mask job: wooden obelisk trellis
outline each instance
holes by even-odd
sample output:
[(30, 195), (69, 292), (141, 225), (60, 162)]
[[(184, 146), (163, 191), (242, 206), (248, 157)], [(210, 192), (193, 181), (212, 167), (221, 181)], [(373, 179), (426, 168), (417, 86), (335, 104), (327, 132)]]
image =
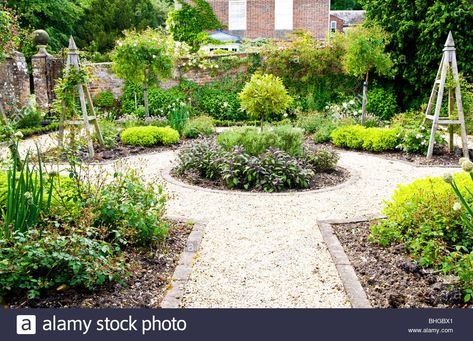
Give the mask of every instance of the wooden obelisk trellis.
[[(439, 125), (444, 125), (448, 126), (449, 136), (449, 147), (451, 152), (453, 152), (454, 144), (453, 137), (453, 125), (459, 125), (461, 129), (461, 136), (463, 152), (464, 157), (469, 158), (468, 146), (463, 107), (459, 79), (459, 75), (456, 54), (456, 50), (452, 34), (453, 33), (449, 32), (440, 66), (438, 71), (425, 116), (425, 120), (432, 120), (432, 127), (428, 150), (427, 154), (427, 158), (432, 158), (436, 133)], [(448, 117), (440, 117), (447, 78), (450, 72), (456, 86), (448, 89)], [(455, 104), (459, 118), (451, 118), (455, 110)], [(434, 115), (431, 115), (434, 104), (436, 102)]]
[[(94, 150), (90, 127), (90, 122), (94, 125), (99, 142), (102, 146), (104, 143), (96, 115), (92, 99), (87, 84), (79, 84), (78, 87), (79, 97), (83, 119), (82, 121), (65, 121), (66, 111), (64, 101), (62, 104), (62, 113), (60, 121), (59, 134), (59, 148), (63, 147), (64, 139), (64, 129), (65, 125), (84, 125), (89, 154), (89, 158), (94, 158)], [(78, 69), (80, 68), (79, 53), (72, 35), (69, 40), (69, 48), (66, 66), (66, 70), (68, 70), (72, 67)], [(89, 105), (91, 116), (88, 115), (87, 104)]]

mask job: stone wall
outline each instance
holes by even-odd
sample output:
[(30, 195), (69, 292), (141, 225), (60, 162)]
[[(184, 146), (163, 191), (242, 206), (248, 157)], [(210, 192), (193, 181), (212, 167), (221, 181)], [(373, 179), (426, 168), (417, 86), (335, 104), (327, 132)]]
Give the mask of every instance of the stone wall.
[(22, 54), (18, 52), (7, 58), (4, 62), (0, 64), (0, 98), (7, 112), (11, 111), (14, 108), (20, 108), (25, 105), (30, 95), (30, 82), (27, 65), (25, 58)]
[(123, 94), (124, 81), (120, 79), (113, 73), (112, 68), (112, 63), (97, 63), (93, 64), (88, 64), (86, 65), (91, 73), (91, 78), (90, 82), (89, 87), (92, 97), (94, 97), (101, 92), (108, 91), (112, 92), (115, 98), (117, 99)]
[[(62, 73), (65, 64), (63, 59), (49, 55), (44, 48), (40, 47), (39, 51), (32, 59), (32, 67), (31, 84), (25, 57), (19, 52), (0, 65), (0, 98), (8, 111), (13, 103), (19, 108), (25, 104), (30, 94), (30, 89), (34, 89), (37, 103), (40, 109), (44, 111), (49, 111), (55, 98), (54, 88)], [(232, 62), (224, 56), (207, 57), (219, 65), (220, 69), (179, 68), (175, 73), (175, 78), (160, 85), (164, 88), (169, 88), (178, 84), (180, 79), (186, 79), (201, 85), (208, 83), (226, 76), (233, 76), (247, 72), (249, 64), (246, 53), (231, 55)], [(112, 92), (115, 98), (119, 98), (123, 93), (124, 81), (118, 78), (111, 69), (112, 63), (87, 64), (91, 74), (89, 86), (93, 98), (101, 92), (108, 91)], [(242, 62), (237, 62), (239, 57)]]

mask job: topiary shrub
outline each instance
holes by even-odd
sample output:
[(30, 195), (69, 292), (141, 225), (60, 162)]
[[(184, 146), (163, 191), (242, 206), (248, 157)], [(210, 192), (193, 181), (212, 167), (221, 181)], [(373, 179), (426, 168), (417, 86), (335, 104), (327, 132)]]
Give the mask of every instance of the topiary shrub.
[(304, 135), (302, 129), (289, 126), (277, 126), (279, 127), (267, 128), (262, 131), (258, 128), (254, 127), (247, 127), (237, 128), (221, 133), (217, 139), (219, 144), (226, 150), (230, 150), (234, 147), (241, 145), (246, 153), (255, 156), (259, 155), (265, 152), (270, 148), (278, 149), (286, 152), (291, 155), (300, 155), (303, 149)]
[(260, 75), (262, 74), (254, 74), (249, 82), (245, 86), (239, 95), (241, 107), (249, 114), (250, 118), (261, 121), (261, 128), (264, 120), (269, 121), (280, 119), (280, 115), (284, 113), (291, 103), (293, 99), (288, 94), (281, 79), (270, 74)]
[(196, 138), (200, 136), (211, 136), (215, 131), (215, 127), (213, 123), (213, 119), (208, 116), (200, 116), (192, 119), (187, 122), (183, 129), (182, 135), (186, 138)]
[(140, 127), (134, 127), (126, 129), (121, 133), (121, 142), (127, 145), (138, 146), (152, 146), (160, 144), (164, 145), (168, 145), (175, 144), (179, 142), (179, 133), (175, 130), (169, 127), (142, 126)]
[(332, 142), (337, 146), (351, 149), (372, 151), (373, 152), (380, 152), (394, 150), (398, 147), (400, 140), (400, 130), (396, 128), (366, 128), (362, 126), (356, 125), (354, 126), (347, 126), (338, 128), (331, 133)]

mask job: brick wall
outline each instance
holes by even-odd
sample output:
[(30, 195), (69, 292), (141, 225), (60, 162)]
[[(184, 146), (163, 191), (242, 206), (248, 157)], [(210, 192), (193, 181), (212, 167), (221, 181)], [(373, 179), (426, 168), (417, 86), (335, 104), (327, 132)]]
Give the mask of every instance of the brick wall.
[(22, 53), (16, 52), (0, 64), (0, 99), (4, 106), (5, 110), (9, 111), (14, 108), (20, 108), (25, 105), (30, 94), (30, 83), (26, 61)]
[(336, 21), (336, 31), (342, 33), (343, 33), (344, 29), (344, 21), (341, 19), (333, 15), (330, 15), (330, 22), (335, 21)]
[[(330, 0), (293, 0), (294, 12), (293, 25), (294, 23), (294, 30), (304, 30), (310, 32), (319, 39), (324, 39), (329, 31), (329, 23)], [(275, 17), (275, 0), (247, 0), (247, 30), (243, 32), (241, 31), (232, 31), (231, 33), (243, 36), (243, 37), (252, 39), (262, 37), (282, 38), (289, 31), (275, 31), (274, 27)], [(224, 26), (228, 27), (228, 4), (229, 0), (208, 0), (218, 18)]]

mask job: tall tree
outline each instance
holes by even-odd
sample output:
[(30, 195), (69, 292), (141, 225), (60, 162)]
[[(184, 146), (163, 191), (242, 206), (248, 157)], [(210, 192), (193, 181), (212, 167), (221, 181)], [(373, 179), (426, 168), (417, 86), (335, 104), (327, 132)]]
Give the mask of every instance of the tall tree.
[(14, 9), (18, 16), (22, 28), (29, 29), (44, 29), (50, 34), (50, 40), (49, 44), (52, 50), (58, 50), (63, 47), (67, 46), (68, 36), (73, 33), (76, 22), (81, 18), (90, 0), (6, 0), (6, 6)]
[(164, 25), (171, 6), (168, 0), (91, 0), (90, 6), (86, 9), (83, 18), (76, 24), (77, 40), (79, 46), (103, 53), (112, 50), (117, 39), (123, 37), (123, 30), (132, 29), (142, 30), (148, 27), (156, 28)]
[(417, 96), (421, 93), (427, 96), (438, 68), (444, 44), (450, 31), (452, 30), (456, 44), (460, 71), (469, 76), (473, 76), (473, 63), (470, 58), (473, 53), (473, 2), (469, 0), (418, 0), (414, 1), (396, 0), (360, 0), (367, 12), (368, 21), (378, 24), (391, 34), (391, 42), (388, 48), (396, 61), (399, 72), (396, 81), (405, 98)]
[(356, 0), (331, 0), (331, 10), (361, 10), (362, 8), (358, 1)]
[(193, 0), (192, 3), (188, 3), (182, 0), (176, 0), (181, 4), (181, 8), (170, 12), (167, 24), (175, 41), (185, 42), (192, 47), (194, 51), (198, 50), (207, 37), (206, 30), (219, 29), (223, 27), (216, 16), (211, 6), (204, 0)]

